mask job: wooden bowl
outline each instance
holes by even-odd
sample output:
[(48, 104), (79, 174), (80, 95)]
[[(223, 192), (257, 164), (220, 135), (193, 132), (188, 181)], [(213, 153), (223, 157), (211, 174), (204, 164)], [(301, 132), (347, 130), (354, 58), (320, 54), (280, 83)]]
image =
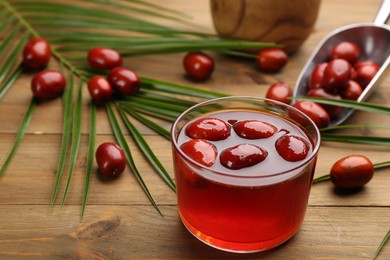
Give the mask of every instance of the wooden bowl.
[(216, 30), (219, 35), (230, 38), (241, 39), (253, 41), (270, 42), (275, 42), (284, 46), (285, 50), (290, 53), (295, 52), (310, 34), (314, 27), (319, 11), (321, 0), (210, 0), (212, 19)]

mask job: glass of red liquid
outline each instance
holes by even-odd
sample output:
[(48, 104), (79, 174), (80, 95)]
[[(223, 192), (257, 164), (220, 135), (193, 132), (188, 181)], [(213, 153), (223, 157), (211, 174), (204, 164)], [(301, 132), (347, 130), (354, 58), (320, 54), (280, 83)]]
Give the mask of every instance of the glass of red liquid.
[(211, 246), (225, 251), (246, 253), (267, 250), (283, 243), (295, 234), (302, 224), (306, 210), (320, 142), (320, 135), (317, 127), (308, 117), (291, 106), (275, 101), (253, 97), (239, 97), (235, 96), (210, 100), (197, 104), (180, 115), (172, 126), (171, 134), (173, 151), (173, 159), (177, 189), (178, 208), (181, 219), (188, 230), (198, 239)]

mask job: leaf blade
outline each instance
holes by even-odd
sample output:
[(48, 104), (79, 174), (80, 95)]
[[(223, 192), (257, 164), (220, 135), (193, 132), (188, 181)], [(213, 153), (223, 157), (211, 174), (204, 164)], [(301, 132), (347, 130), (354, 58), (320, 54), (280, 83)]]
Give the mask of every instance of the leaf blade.
[(158, 80), (153, 79), (145, 77), (141, 77), (141, 82), (143, 88), (155, 91), (167, 93), (177, 94), (181, 95), (197, 97), (207, 99), (229, 96), (227, 94), (211, 91), (205, 90), (174, 83)]
[(324, 98), (306, 97), (296, 97), (293, 99), (306, 100), (313, 101), (319, 103), (340, 106), (353, 109), (365, 111), (367, 112), (378, 113), (386, 115), (390, 115), (390, 107), (383, 106), (366, 102), (360, 102), (349, 100), (344, 100), (346, 99), (341, 100)]
[(69, 157), (68, 177), (63, 196), (61, 204), (61, 208), (64, 205), (69, 189), (73, 174), (78, 154), (80, 143), (81, 137), (82, 115), (82, 89), (83, 81), (79, 80), (77, 99), (75, 105), (73, 113), (72, 132), (71, 149)]
[(84, 188), (82, 202), (82, 209), (80, 218), (82, 219), (84, 217), (88, 196), (91, 181), (91, 177), (93, 168), (93, 163), (95, 151), (96, 141), (96, 105), (93, 103), (91, 103), (90, 110), (90, 119), (89, 136), (88, 149), (87, 160), (87, 164), (84, 184)]
[(18, 67), (13, 73), (4, 83), (5, 84), (0, 85), (0, 99), (4, 96), (6, 92), (10, 89), (15, 82), (21, 75), (23, 71), (23, 67), (24, 66), (20, 65)]
[(170, 140), (170, 132), (168, 131), (164, 128), (157, 124), (152, 121), (149, 120), (141, 115), (131, 108), (127, 106), (127, 107), (120, 106), (120, 109), (124, 110), (128, 113), (133, 117), (151, 129), (165, 138), (165, 139)]
[(154, 200), (150, 192), (145, 183), (136, 166), (133, 159), (129, 148), (121, 130), (118, 122), (111, 107), (110, 103), (106, 104), (106, 110), (109, 121), (117, 141), (124, 151), (129, 165), (139, 183), (152, 204), (157, 211), (161, 216), (163, 216), (158, 206)]
[(24, 137), (32, 117), (34, 111), (36, 106), (36, 100), (32, 99), (28, 108), (22, 120), (21, 124), (19, 128), (13, 145), (10, 152), (2, 166), (0, 170), (0, 177), (2, 177), (5, 173), (17, 150), (20, 144)]
[(15, 64), (16, 64), (18, 57), (22, 50), (22, 49), (27, 41), (29, 34), (27, 33), (26, 32), (18, 42), (15, 48), (13, 49), (3, 65), (0, 69), (0, 83), (5, 79), (7, 75), (11, 70), (14, 65)]
[(168, 173), (153, 152), (145, 140), (136, 128), (130, 121), (125, 114), (125, 112), (121, 109), (119, 109), (119, 112), (127, 128), (136, 142), (138, 146), (149, 161), (149, 162), (154, 168), (170, 188), (174, 191), (176, 191), (176, 187), (174, 182), (171, 178)]
[(159, 108), (152, 107), (144, 104), (139, 103), (135, 103), (120, 101), (118, 102), (117, 102), (119, 106), (125, 108), (127, 107), (132, 108), (137, 111), (159, 118), (173, 122), (180, 114), (179, 112), (174, 111), (166, 110)]
[(390, 228), (387, 233), (384, 237), (377, 249), (374, 255), (374, 258), (372, 259), (376, 259), (383, 247), (389, 239), (390, 237)]
[(376, 145), (389, 146), (390, 144), (390, 138), (386, 137), (367, 136), (363, 136), (342, 134), (338, 134), (322, 133), (321, 136), (322, 141), (342, 142), (346, 143), (359, 144)]
[(69, 144), (71, 134), (72, 120), (73, 115), (72, 114), (72, 106), (73, 102), (72, 98), (73, 92), (73, 73), (70, 73), (67, 82), (67, 86), (64, 93), (63, 98), (63, 125), (61, 145), (60, 150), (55, 177), (50, 205), (52, 207), (56, 200), (58, 194), (60, 182), (62, 177), (65, 165)]

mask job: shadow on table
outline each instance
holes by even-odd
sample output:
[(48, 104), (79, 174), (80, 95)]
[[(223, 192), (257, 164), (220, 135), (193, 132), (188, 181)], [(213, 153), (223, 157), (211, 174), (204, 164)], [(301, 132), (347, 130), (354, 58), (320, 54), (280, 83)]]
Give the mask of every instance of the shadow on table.
[[(260, 259), (264, 258), (269, 259), (285, 259), (285, 253), (279, 254), (281, 250), (285, 252), (285, 249), (295, 240), (295, 236), (294, 236), (286, 242), (272, 249), (263, 252), (249, 253), (236, 253), (226, 252), (212, 247), (207, 245), (196, 238), (190, 233), (182, 223), (180, 223), (180, 228), (178, 228), (178, 234), (183, 237), (181, 241), (186, 242), (181, 245), (181, 248), (187, 252), (191, 252), (191, 256), (187, 259)], [(277, 257), (274, 253), (278, 252)]]

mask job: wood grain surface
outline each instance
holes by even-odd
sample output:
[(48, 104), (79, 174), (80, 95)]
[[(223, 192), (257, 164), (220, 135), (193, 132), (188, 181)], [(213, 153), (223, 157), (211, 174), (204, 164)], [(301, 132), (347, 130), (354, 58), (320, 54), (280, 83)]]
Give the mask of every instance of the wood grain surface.
[[(0, 259), (318, 259), (372, 259), (379, 244), (390, 227), (390, 169), (385, 169), (377, 172), (373, 179), (366, 187), (355, 193), (341, 193), (335, 190), (329, 181), (313, 186), (304, 223), (299, 232), (285, 244), (267, 252), (245, 255), (222, 252), (204, 245), (191, 235), (180, 222), (175, 195), (154, 172), (137, 149), (130, 135), (126, 137), (142, 176), (165, 217), (160, 217), (151, 205), (129, 169), (117, 180), (107, 180), (94, 173), (92, 177), (91, 188), (85, 218), (80, 222), (81, 203), (84, 181), (88, 136), (88, 123), (83, 123), (80, 153), (66, 203), (62, 209), (57, 203), (53, 208), (49, 206), (62, 133), (62, 109), (60, 99), (38, 106), (26, 135), (6, 174), (0, 180)], [(181, 65), (183, 54), (149, 56), (125, 59), (125, 64), (144, 76), (232, 94), (242, 94), (264, 96), (269, 85), (277, 81), (284, 81), (293, 85), (312, 50), (325, 35), (340, 26), (353, 23), (372, 21), (381, 0), (357, 0), (351, 1), (323, 0), (314, 30), (298, 51), (290, 56), (289, 64), (278, 74), (265, 74), (258, 71), (254, 62), (213, 53), (217, 66), (212, 78), (205, 83), (194, 83), (185, 78)], [(30, 83), (32, 75), (24, 74), (0, 102), (0, 164), (4, 161), (13, 143), (17, 129), (31, 98)], [(367, 146), (322, 142), (315, 174), (319, 176), (328, 172), (332, 164), (341, 157), (359, 152), (367, 156), (375, 163), (389, 160), (390, 148), (385, 146)], [(206, 31), (213, 32), (209, 2), (205, 0), (192, 1), (166, 0), (164, 5), (190, 14), (195, 22), (204, 26)], [(173, 171), (170, 143), (138, 123), (138, 128), (172, 177)], [(356, 111), (347, 123), (370, 123), (390, 126), (390, 119), (385, 116)], [(97, 143), (114, 140), (105, 112), (98, 109), (97, 120)], [(390, 105), (390, 77), (386, 77), (369, 101), (383, 105)], [(389, 129), (345, 130), (345, 132), (363, 135), (389, 136)], [(390, 259), (390, 244), (386, 245), (377, 259)], [(88, 120), (88, 93), (84, 88), (84, 121)], [(170, 123), (160, 122), (167, 130)], [(60, 188), (62, 194), (65, 182), (65, 178)]]

